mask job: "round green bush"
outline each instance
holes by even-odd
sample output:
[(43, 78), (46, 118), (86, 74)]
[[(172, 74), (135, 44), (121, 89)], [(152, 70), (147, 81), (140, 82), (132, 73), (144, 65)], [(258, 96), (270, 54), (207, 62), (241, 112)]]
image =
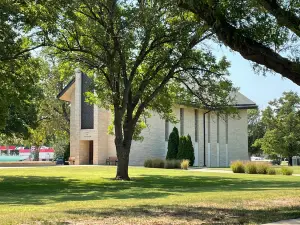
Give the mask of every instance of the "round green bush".
[(152, 159), (146, 159), (144, 162), (144, 167), (152, 168)]
[(244, 165), (242, 161), (235, 161), (231, 163), (231, 166), (230, 166), (234, 174), (235, 173), (245, 173), (245, 169)]
[(290, 168), (286, 167), (282, 167), (281, 170), (282, 174), (285, 175), (292, 175), (293, 174), (293, 170)]
[(267, 174), (270, 175), (276, 175), (276, 171), (275, 168), (269, 167), (267, 171)]
[(268, 163), (260, 162), (262, 163), (257, 163), (256, 166), (256, 170), (257, 174), (267, 174), (269, 167), (270, 169), (270, 164)]
[(257, 164), (253, 162), (247, 162), (245, 165), (245, 172), (248, 174), (256, 174), (257, 172)]

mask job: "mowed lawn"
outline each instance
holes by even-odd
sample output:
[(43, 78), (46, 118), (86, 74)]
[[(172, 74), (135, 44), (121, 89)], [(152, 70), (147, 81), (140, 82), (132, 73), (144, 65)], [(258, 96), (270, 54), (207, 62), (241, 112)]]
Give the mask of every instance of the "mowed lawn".
[(235, 224), (258, 224), (280, 220), (300, 217), (300, 177), (295, 176), (231, 174), (209, 173), (190, 171), (140, 168), (136, 167), (130, 167), (130, 174), (133, 181), (117, 181), (110, 179), (114, 177), (116, 168), (112, 166), (66, 166), (64, 167), (15, 168), (0, 169), (0, 224), (7, 224), (140, 224), (215, 224), (220, 223)]

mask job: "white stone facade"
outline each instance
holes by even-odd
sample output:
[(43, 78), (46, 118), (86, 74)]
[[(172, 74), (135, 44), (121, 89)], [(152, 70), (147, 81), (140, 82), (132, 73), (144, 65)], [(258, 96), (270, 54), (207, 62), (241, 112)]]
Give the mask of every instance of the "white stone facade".
[[(142, 134), (144, 141), (133, 141), (130, 156), (130, 165), (143, 165), (145, 159), (152, 158), (165, 158), (167, 151), (167, 143), (166, 138), (172, 130), (175, 125), (179, 131), (185, 135), (189, 134), (192, 138), (195, 154), (195, 161), (194, 166), (220, 167), (225, 167), (229, 166), (230, 162), (236, 160), (248, 160), (248, 143), (247, 120), (247, 108), (251, 108), (256, 107), (255, 103), (238, 93), (237, 98), (239, 112), (239, 116), (234, 118), (230, 116), (218, 116), (216, 112), (208, 112), (208, 110), (194, 108), (181, 105), (174, 106), (174, 113), (180, 123), (174, 124), (168, 123), (168, 126), (155, 112), (147, 121), (148, 127), (143, 130)], [(77, 70), (75, 77), (59, 96), (60, 99), (71, 102), (70, 135), (70, 155), (75, 158), (75, 164), (105, 164), (106, 158), (116, 156), (116, 152), (114, 144), (114, 137), (106, 133), (111, 119), (111, 115), (109, 111), (94, 106), (94, 125), (93, 129), (81, 129), (81, 85), (82, 73)], [(182, 110), (183, 120), (180, 121), (180, 109)], [(204, 112), (205, 114), (205, 132), (204, 129)], [(205, 136), (205, 148), (204, 145), (204, 134)], [(195, 126), (197, 123), (197, 131)]]

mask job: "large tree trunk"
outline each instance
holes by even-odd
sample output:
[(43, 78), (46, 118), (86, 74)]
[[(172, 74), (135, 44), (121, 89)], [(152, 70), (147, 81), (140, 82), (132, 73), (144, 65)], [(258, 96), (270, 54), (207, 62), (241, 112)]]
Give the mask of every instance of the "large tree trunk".
[(41, 146), (40, 148), (40, 146), (36, 146), (35, 151), (34, 149), (34, 154), (33, 161), (39, 161), (39, 154)]
[(128, 173), (129, 157), (130, 149), (126, 149), (121, 147), (118, 148), (117, 146), (117, 153), (118, 161), (117, 170), (116, 179), (119, 180), (130, 180)]
[(288, 166), (292, 166), (292, 156), (289, 156), (288, 159)]
[(122, 117), (119, 110), (115, 110), (115, 119), (114, 123), (115, 127), (115, 143), (118, 160), (116, 179), (121, 180), (130, 180), (128, 173), (129, 157), (132, 140), (133, 132), (133, 128), (132, 123), (129, 123), (127, 119), (125, 121), (122, 127)]

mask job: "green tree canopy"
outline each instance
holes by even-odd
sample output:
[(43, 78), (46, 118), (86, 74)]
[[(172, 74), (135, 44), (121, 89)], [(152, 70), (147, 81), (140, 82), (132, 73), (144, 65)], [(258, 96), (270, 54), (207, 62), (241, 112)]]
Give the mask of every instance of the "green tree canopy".
[[(197, 101), (199, 106), (210, 108), (227, 105), (229, 99), (228, 95), (232, 90), (232, 84), (226, 77), (229, 64), (224, 58), (218, 61), (206, 47), (201, 45), (203, 41), (211, 37), (212, 33), (206, 26), (199, 27), (197, 20), (191, 13), (184, 12), (171, 2), (163, 0), (145, 1), (88, 0), (63, 1), (48, 0), (27, 4), (24, 10), (24, 14), (30, 14), (36, 29), (32, 31), (37, 40), (45, 41), (49, 48), (49, 54), (53, 55), (80, 68), (94, 80), (93, 84), (94, 92), (88, 93), (90, 102), (111, 110), (114, 116), (114, 130), (117, 155), (119, 160), (116, 178), (129, 180), (128, 171), (129, 154), (133, 137), (142, 130), (140, 126), (149, 115), (154, 112), (159, 114), (163, 118), (173, 122), (172, 105), (178, 101), (178, 95), (193, 102)], [(186, 94), (188, 89), (190, 94)]]
[(269, 103), (269, 106), (263, 111), (263, 115), (262, 120), (266, 127), (266, 132), (263, 138), (257, 140), (255, 144), (257, 146), (261, 146), (261, 149), (263, 149), (264, 153), (271, 155), (279, 155), (283, 157), (287, 157), (289, 160), (289, 165), (291, 165), (293, 156), (300, 155), (300, 98), (296, 93), (292, 92), (284, 92), (282, 97)]
[(29, 27), (27, 25), (29, 21), (24, 13), (22, 13), (22, 3), (18, 1), (7, 1), (5, 0), (0, 2), (0, 88), (0, 119), (0, 133), (10, 136), (14, 135), (28, 137), (29, 134), (28, 127), (36, 127), (37, 111), (35, 103), (40, 98), (40, 89), (36, 85), (38, 81), (41, 68), (40, 60), (31, 56), (30, 51), (42, 45), (35, 46), (33, 47), (29, 37), (26, 33)]
[(259, 155), (263, 152), (260, 146), (253, 145), (257, 139), (259, 139), (263, 137), (265, 133), (265, 126), (262, 121), (261, 115), (261, 111), (258, 109), (250, 109), (252, 110), (248, 110), (248, 147), (249, 155)]
[(194, 13), (199, 17), (199, 24), (202, 28), (203, 23), (211, 29), (215, 34), (218, 40), (222, 42), (233, 50), (239, 52), (244, 58), (253, 62), (257, 65), (262, 65), (266, 69), (276, 72), (289, 79), (300, 86), (300, 67), (299, 52), (300, 30), (300, 0), (289, 1), (279, 0), (184, 0), (175, 0), (180, 6)]

